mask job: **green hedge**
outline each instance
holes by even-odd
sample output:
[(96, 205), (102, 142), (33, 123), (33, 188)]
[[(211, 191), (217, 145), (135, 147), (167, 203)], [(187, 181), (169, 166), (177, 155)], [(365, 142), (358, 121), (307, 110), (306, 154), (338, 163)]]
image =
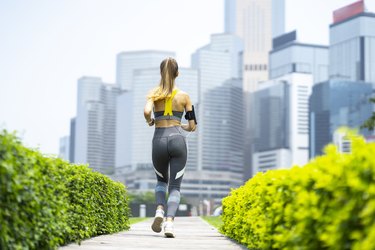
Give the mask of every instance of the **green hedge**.
[(0, 249), (53, 249), (59, 246), (74, 241), (78, 242), (83, 239), (97, 235), (111, 233), (129, 229), (129, 214), (127, 193), (124, 185), (113, 181), (101, 174), (93, 171), (85, 165), (74, 165), (58, 158), (46, 157), (37, 151), (24, 147), (16, 136), (3, 130), (0, 134)]
[(375, 143), (366, 144), (363, 138), (351, 135), (352, 145), (352, 154), (340, 154), (332, 144), (325, 149), (326, 155), (318, 157), (302, 167), (296, 167), (286, 170), (275, 170), (257, 174), (243, 186), (232, 191), (230, 195), (223, 199), (223, 213), (222, 217), (224, 224), (220, 230), (225, 234), (252, 249), (354, 249), (358, 250), (375, 249)]

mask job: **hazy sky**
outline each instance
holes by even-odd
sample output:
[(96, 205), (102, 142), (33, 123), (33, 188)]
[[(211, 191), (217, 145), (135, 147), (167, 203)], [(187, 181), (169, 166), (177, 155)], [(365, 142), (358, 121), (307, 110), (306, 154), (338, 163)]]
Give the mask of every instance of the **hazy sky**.
[[(117, 53), (124, 51), (153, 49), (175, 51), (180, 66), (190, 66), (190, 55), (198, 48), (208, 43), (210, 34), (224, 32), (224, 0), (11, 0), (0, 0), (0, 128), (19, 131), (26, 145), (40, 148), (42, 152), (58, 154), (59, 137), (69, 134), (69, 126), (70, 118), (76, 115), (76, 87), (77, 79), (84, 75), (101, 77), (106, 82), (115, 82), (115, 58)], [(298, 40), (309, 43), (328, 44), (328, 26), (331, 22), (333, 10), (352, 2), (354, 0), (286, 0), (286, 31), (298, 29)], [(375, 12), (375, 0), (366, 0), (366, 6), (371, 11)]]

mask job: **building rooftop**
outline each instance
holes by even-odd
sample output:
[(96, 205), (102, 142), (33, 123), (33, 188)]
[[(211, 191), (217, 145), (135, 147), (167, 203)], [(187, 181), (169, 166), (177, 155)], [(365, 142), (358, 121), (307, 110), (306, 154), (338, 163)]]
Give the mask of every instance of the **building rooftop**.
[(330, 26), (330, 28), (343, 23), (354, 19), (362, 16), (375, 18), (375, 13), (367, 12), (366, 11), (364, 0), (360, 0), (358, 1), (340, 8), (334, 11), (333, 12), (333, 22)]

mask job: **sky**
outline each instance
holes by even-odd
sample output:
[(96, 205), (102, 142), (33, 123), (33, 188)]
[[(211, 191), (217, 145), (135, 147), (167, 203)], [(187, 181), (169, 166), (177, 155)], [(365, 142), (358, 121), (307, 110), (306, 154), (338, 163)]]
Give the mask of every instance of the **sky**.
[[(83, 76), (98, 76), (108, 83), (115, 83), (115, 72), (116, 54), (123, 51), (144, 50), (148, 49), (174, 51), (180, 66), (190, 67), (190, 55), (198, 48), (208, 43), (211, 34), (224, 32), (224, 0), (54, 0), (0, 0), (0, 129), (16, 130), (26, 146), (37, 148), (47, 154), (58, 154), (59, 138), (69, 134), (70, 119), (76, 115), (77, 79)], [(329, 24), (332, 23), (332, 11), (353, 2), (355, 0), (286, 0), (286, 32), (297, 29), (299, 42), (328, 45)], [(368, 10), (375, 13), (375, 0), (365, 0)]]

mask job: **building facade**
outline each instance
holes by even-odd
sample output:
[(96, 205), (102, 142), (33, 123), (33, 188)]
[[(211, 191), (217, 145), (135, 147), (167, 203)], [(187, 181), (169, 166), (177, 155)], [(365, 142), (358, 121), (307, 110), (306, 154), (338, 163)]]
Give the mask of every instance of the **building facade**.
[(69, 161), (70, 159), (70, 136), (65, 136), (60, 138), (59, 149), (59, 157), (65, 160)]
[(311, 74), (291, 73), (279, 78), (265, 82), (259, 89), (252, 94), (251, 98), (252, 102), (251, 115), (254, 122), (252, 142), (253, 153), (252, 156), (252, 174), (269, 170), (290, 167), (293, 165), (302, 165), (307, 163), (309, 150), (308, 145), (308, 101), (313, 83)]
[(328, 46), (301, 43), (297, 41), (297, 31), (293, 31), (277, 37), (273, 39), (273, 47), (269, 55), (269, 78), (274, 79), (290, 73), (297, 73), (312, 74), (314, 84), (328, 80), (329, 61), (329, 51)]
[(116, 83), (120, 86), (122, 90), (126, 90), (128, 91), (132, 89), (133, 85), (133, 80), (132, 78), (134, 69), (141, 69), (154, 68), (159, 67), (161, 61), (168, 57), (176, 57), (174, 52), (165, 51), (147, 50), (141, 51), (128, 51), (117, 54), (116, 61)]
[(78, 80), (77, 111), (77, 115), (75, 119), (75, 129), (74, 160), (75, 163), (88, 163), (91, 168), (104, 174), (113, 174), (115, 165), (116, 113), (116, 99), (120, 90), (115, 84), (107, 84), (102, 82), (101, 78), (95, 77), (83, 77)]
[(359, 1), (357, 2), (339, 9), (334, 12), (334, 22), (330, 26), (330, 78), (355, 81), (375, 82), (375, 13), (365, 12), (364, 1)]
[(75, 117), (71, 119), (70, 124), (70, 137), (69, 154), (69, 160), (70, 162), (74, 162), (75, 160), (75, 155), (74, 157), (75, 149), (75, 135), (76, 123), (76, 119)]
[(225, 0), (225, 32), (236, 35), (242, 39), (244, 44), (243, 61), (243, 87), (244, 91), (252, 91), (256, 90), (259, 83), (268, 80), (268, 54), (272, 47), (272, 38), (280, 35), (284, 33), (285, 25), (285, 0)]
[[(216, 203), (220, 203), (222, 198), (228, 194), (231, 188), (237, 187), (243, 183), (243, 141), (244, 125), (243, 96), (241, 73), (242, 54), (243, 46), (241, 39), (233, 34), (223, 33), (225, 34), (213, 34), (209, 44), (197, 50), (192, 56), (192, 68), (197, 69), (199, 73), (199, 84), (198, 127), (197, 131), (198, 141), (198, 163), (196, 172), (187, 172), (185, 182), (188, 185), (194, 185), (193, 182), (198, 181), (199, 186), (194, 195), (196, 199), (209, 199)], [(201, 176), (198, 180), (188, 177)]]
[[(309, 121), (310, 125), (310, 136), (309, 143), (310, 152), (309, 154), (310, 158), (323, 154), (323, 150), (325, 146), (333, 141), (333, 137), (335, 130), (343, 126), (346, 126), (352, 128), (358, 128), (371, 116), (373, 108), (369, 100), (373, 93), (373, 88), (371, 83), (356, 81), (348, 81), (335, 79), (314, 85), (311, 97), (310, 96), (309, 102), (310, 112), (309, 110), (310, 117)], [(359, 132), (365, 136), (371, 135), (367, 129), (363, 129)]]
[[(304, 106), (311, 91), (310, 83), (315, 83), (328, 79), (328, 64), (329, 52), (327, 46), (315, 45), (297, 42), (297, 32), (293, 31), (277, 37), (273, 38), (273, 48), (269, 54), (269, 74), (270, 80), (259, 86), (262, 91), (257, 91), (246, 93), (248, 102), (246, 103), (249, 113), (246, 130), (245, 153), (245, 166), (244, 179), (247, 180), (257, 172), (277, 168), (284, 167), (305, 162), (308, 157), (308, 144), (306, 141), (306, 131), (302, 132), (298, 126), (291, 126), (297, 121), (301, 124), (306, 124), (308, 120), (308, 110)], [(295, 144), (300, 146), (296, 148), (292, 148), (292, 140), (297, 140)], [(306, 121), (301, 121), (302, 114), (306, 115)], [(307, 96), (303, 96), (303, 89), (305, 86)], [(301, 93), (294, 92), (299, 88)], [(301, 155), (301, 160), (295, 157)], [(296, 135), (294, 129), (298, 129)]]

